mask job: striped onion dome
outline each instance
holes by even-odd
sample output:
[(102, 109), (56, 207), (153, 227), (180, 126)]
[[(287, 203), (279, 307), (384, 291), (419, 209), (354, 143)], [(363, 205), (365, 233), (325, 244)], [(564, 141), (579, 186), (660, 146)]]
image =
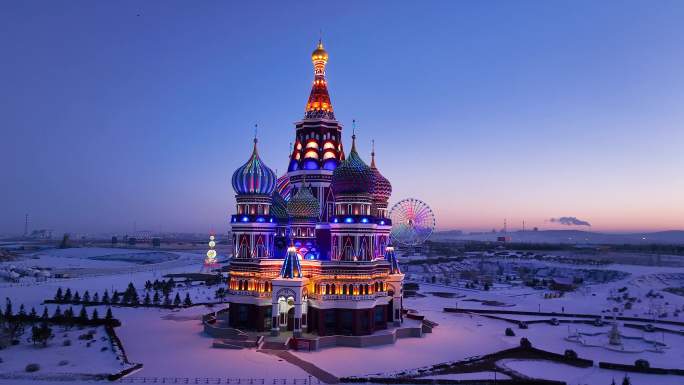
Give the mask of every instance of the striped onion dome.
[(287, 213), (290, 218), (299, 219), (317, 219), (320, 215), (320, 205), (319, 201), (312, 193), (310, 187), (306, 186), (307, 187), (302, 186), (290, 199), (287, 203)]
[(357, 194), (368, 194), (372, 192), (374, 184), (373, 172), (369, 166), (364, 162), (356, 151), (355, 142), (355, 134), (352, 137), (352, 147), (347, 157), (333, 172), (331, 187), (334, 195)]
[(371, 165), (370, 167), (373, 173), (374, 183), (372, 193), (373, 200), (377, 202), (387, 202), (391, 196), (392, 190), (392, 186), (388, 179), (381, 174), (376, 166), (375, 161), (375, 153), (374, 150), (371, 154), (372, 156)]
[(254, 194), (267, 195), (271, 195), (276, 185), (276, 175), (270, 168), (265, 165), (258, 155), (257, 146), (257, 140), (255, 137), (253, 152), (249, 160), (234, 172), (232, 178), (232, 185), (237, 195), (249, 195)]
[(287, 203), (284, 198), (281, 196), (279, 192), (274, 190), (272, 194), (272, 202), (270, 210), (271, 215), (272, 215), (278, 220), (288, 220)]

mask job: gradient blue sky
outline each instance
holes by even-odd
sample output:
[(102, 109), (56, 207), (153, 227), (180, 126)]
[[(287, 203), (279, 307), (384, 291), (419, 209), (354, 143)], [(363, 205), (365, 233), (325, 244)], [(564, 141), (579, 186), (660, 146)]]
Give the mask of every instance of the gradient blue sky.
[(336, 115), (346, 127), (348, 145), (352, 118), (358, 121), (359, 151), (366, 155), (375, 137), (380, 170), (394, 183), (393, 201), (412, 195), (433, 205), (440, 228), (491, 229), (507, 218), (514, 229), (525, 218), (529, 227), (559, 228), (546, 221), (549, 217), (574, 216), (592, 223), (593, 230), (620, 231), (684, 228), (684, 22), (684, 1), (531, 1), (323, 2), (203, 2), (9, 1), (0, 2), (0, 101), (2, 185), (0, 189), (0, 232), (22, 232), (24, 213), (30, 213), (33, 227), (75, 232), (130, 231), (134, 228), (169, 231), (225, 230), (235, 201), (228, 177), (249, 157), (253, 123), (260, 125), (260, 150), (265, 163), (281, 172), (285, 169), (295, 121), (302, 118), (313, 74), (309, 56), (321, 31), (330, 56), (328, 79)]

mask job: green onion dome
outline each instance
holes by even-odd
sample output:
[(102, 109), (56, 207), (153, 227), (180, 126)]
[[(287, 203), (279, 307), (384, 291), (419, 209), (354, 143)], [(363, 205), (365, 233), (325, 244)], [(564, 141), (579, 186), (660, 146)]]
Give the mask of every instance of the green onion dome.
[(290, 199), (287, 203), (287, 213), (290, 218), (297, 219), (317, 219), (320, 215), (320, 205), (319, 201), (312, 193), (310, 187), (306, 186), (307, 187), (302, 186)]
[(355, 146), (355, 136), (352, 136), (352, 147), (347, 157), (333, 172), (331, 186), (334, 196), (356, 194), (369, 194), (373, 191), (374, 183), (374, 174), (370, 167), (363, 161), (357, 152)]

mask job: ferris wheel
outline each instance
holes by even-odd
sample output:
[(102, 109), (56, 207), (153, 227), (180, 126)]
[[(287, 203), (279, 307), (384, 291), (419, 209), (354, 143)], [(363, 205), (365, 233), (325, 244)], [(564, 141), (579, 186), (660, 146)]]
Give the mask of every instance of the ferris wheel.
[(419, 245), (426, 241), (433, 231), (435, 227), (435, 217), (433, 212), (429, 206), (424, 202), (418, 199), (412, 198), (407, 198), (396, 203), (391, 209), (389, 215), (392, 221), (392, 228), (390, 236), (394, 242), (402, 245), (413, 246)]

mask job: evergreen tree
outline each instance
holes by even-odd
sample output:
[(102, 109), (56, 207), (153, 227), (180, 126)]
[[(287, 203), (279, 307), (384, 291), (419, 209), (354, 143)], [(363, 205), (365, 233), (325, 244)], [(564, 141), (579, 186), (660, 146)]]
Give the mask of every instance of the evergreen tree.
[(37, 319), (37, 313), (34, 307), (32, 307), (30, 312), (29, 313), (28, 317), (33, 321)]
[(12, 304), (11, 300), (7, 297), (6, 298), (6, 302), (4, 316), (5, 314), (5, 318), (9, 319), (13, 317), (13, 313)]
[(91, 299), (90, 296), (90, 294), (88, 290), (86, 290), (84, 294), (82, 299), (84, 303), (89, 303)]
[(63, 299), (63, 294), (62, 289), (63, 288), (59, 287), (54, 297), (55, 301), (61, 302)]
[(57, 306), (54, 313), (52, 317), (53, 320), (59, 322), (62, 318), (62, 312), (60, 306)]
[(110, 307), (108, 307), (106, 312), (105, 319), (109, 321), (110, 321), (114, 318), (113, 317), (112, 311)]
[(73, 326), (74, 322), (74, 314), (73, 309), (70, 305), (70, 307), (66, 309), (63, 316), (65, 329), (69, 330)]
[(143, 303), (146, 305), (150, 305), (151, 304), (151, 300), (149, 292), (146, 292)]
[(152, 285), (153, 286), (151, 281), (147, 280), (145, 283), (145, 290), (148, 291), (152, 289)]
[(159, 292), (156, 290), (155, 289), (152, 301), (154, 305), (159, 305), (161, 301), (160, 299)]
[(47, 322), (49, 319), (48, 310), (45, 306), (42, 314), (41, 319), (43, 322)]
[(18, 312), (17, 317), (23, 320), (26, 320), (27, 318), (27, 314), (25, 310), (24, 304), (21, 304)]
[(38, 343), (42, 344), (43, 348), (47, 346), (47, 341), (53, 337), (52, 330), (45, 321), (39, 326), (32, 326), (32, 336), (31, 338), (34, 344)]
[(625, 375), (622, 382), (622, 385), (631, 385), (631, 381), (629, 376)]
[(111, 303), (116, 304), (120, 302), (121, 300), (120, 296), (121, 296), (119, 292), (115, 290), (113, 293)]
[(92, 321), (95, 323), (97, 323), (99, 320), (99, 315), (97, 311), (97, 308), (94, 308), (92, 313), (91, 320)]
[(215, 291), (215, 298), (220, 300), (223, 301), (226, 295), (226, 292), (224, 288), (222, 286)]
[(81, 299), (80, 295), (78, 291), (77, 290), (73, 296), (73, 302), (78, 303), (82, 300)]
[(172, 279), (169, 278), (169, 280), (164, 282), (162, 285), (162, 293), (165, 295), (170, 295), (174, 285)]
[(169, 295), (167, 294), (165, 294), (163, 304), (165, 306), (171, 306), (172, 303)]
[(132, 293), (134, 294), (131, 297), (131, 303), (135, 305), (138, 305), (140, 302), (139, 295), (138, 297), (137, 291)]
[(94, 293), (92, 301), (95, 303), (100, 303), (100, 298), (98, 292), (95, 292), (95, 295)]
[(71, 302), (72, 300), (72, 293), (70, 288), (67, 288), (66, 290), (63, 298), (64, 302)]
[(110, 302), (110, 298), (109, 294), (107, 290), (105, 290), (102, 299), (102, 303), (109, 304)]
[(191, 306), (192, 304), (192, 302), (190, 298), (189, 293), (186, 292), (186, 294), (183, 303), (186, 306)]
[(88, 317), (87, 312), (85, 306), (82, 306), (79, 314), (78, 319), (79, 321), (84, 323), (88, 321)]
[(181, 301), (179, 293), (177, 292), (174, 298), (173, 304), (175, 305), (173, 306), (179, 306), (181, 303)]

